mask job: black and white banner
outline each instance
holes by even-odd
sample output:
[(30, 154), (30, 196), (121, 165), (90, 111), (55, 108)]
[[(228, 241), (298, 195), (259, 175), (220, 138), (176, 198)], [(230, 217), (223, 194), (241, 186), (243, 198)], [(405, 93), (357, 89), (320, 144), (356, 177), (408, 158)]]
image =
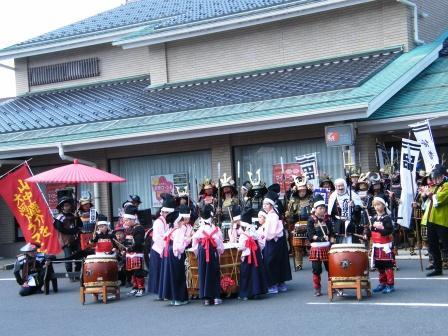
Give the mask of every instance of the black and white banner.
[(302, 172), (306, 175), (308, 182), (312, 184), (315, 188), (319, 186), (319, 176), (316, 153), (311, 153), (313, 154), (309, 154), (295, 157), (297, 163), (298, 162), (301, 168)]
[(385, 165), (389, 164), (389, 160), (387, 151), (385, 146), (384, 143), (378, 143), (377, 141), (376, 146), (377, 156), (377, 165), (380, 169), (384, 169)]
[(428, 120), (425, 121), (414, 124), (409, 125), (413, 131), (414, 135), (418, 142), (421, 146), (421, 151), (425, 166), (426, 172), (431, 172), (435, 165), (439, 163), (439, 159), (436, 150), (432, 135), (431, 129)]
[(400, 164), (400, 177), (402, 189), (401, 193), (400, 204), (398, 210), (398, 216), (397, 223), (402, 226), (408, 228), (410, 227), (411, 216), (412, 212), (412, 203), (417, 192), (416, 177), (416, 168), (417, 162), (420, 152), (420, 145), (418, 142), (407, 139), (402, 139), (401, 157)]

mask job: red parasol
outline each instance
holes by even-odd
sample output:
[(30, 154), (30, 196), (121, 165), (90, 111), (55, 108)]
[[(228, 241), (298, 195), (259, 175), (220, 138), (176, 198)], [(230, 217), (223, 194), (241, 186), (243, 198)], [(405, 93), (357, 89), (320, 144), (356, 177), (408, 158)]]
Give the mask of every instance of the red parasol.
[(74, 160), (73, 164), (68, 165), (49, 170), (26, 179), (27, 182), (44, 183), (64, 183), (68, 184), (83, 183), (114, 182), (125, 182), (126, 179), (99, 169), (82, 164), (80, 164), (78, 160)]

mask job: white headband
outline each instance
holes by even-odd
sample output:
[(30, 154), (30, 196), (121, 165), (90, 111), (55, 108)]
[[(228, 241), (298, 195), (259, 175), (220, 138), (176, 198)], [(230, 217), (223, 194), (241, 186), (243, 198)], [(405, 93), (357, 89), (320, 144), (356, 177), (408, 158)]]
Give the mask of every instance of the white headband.
[(128, 219), (134, 219), (135, 221), (136, 217), (135, 215), (127, 214), (123, 214), (123, 218)]
[(314, 203), (314, 209), (315, 209), (320, 206), (325, 206), (325, 201), (321, 200)]
[(162, 207), (161, 210), (161, 212), (166, 212), (170, 213), (174, 212), (175, 209), (173, 208)]
[(276, 203), (272, 200), (268, 198), (265, 198), (263, 201), (263, 203), (267, 203), (273, 205), (271, 206), (275, 206)]

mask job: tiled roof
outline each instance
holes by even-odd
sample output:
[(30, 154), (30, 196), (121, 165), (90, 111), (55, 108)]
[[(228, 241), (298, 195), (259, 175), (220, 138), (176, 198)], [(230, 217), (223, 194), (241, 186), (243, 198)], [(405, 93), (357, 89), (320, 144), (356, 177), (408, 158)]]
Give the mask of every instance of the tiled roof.
[(151, 29), (160, 29), (213, 18), (224, 18), (229, 15), (248, 12), (255, 10), (281, 5), (304, 4), (320, 2), (325, 0), (142, 0), (134, 2), (130, 2), (126, 4), (91, 17), (17, 44), (3, 49), (4, 51), (18, 49), (23, 47), (48, 43), (56, 40), (69, 39), (116, 29), (148, 24), (152, 22)]
[(425, 70), (393, 97), (366, 120), (374, 120), (395, 118), (416, 115), (427, 115), (433, 113), (448, 112), (448, 39), (445, 40), (443, 49), (439, 52), (440, 58)]
[(148, 78), (141, 78), (74, 89), (27, 95), (0, 103), (0, 133), (46, 128), (68, 125), (82, 124), (100, 121), (122, 119), (139, 116), (164, 114), (183, 111), (187, 111), (298, 96), (353, 88), (359, 86), (400, 55), (400, 50), (396, 49), (357, 56), (323, 61), (217, 78), (196, 82), (187, 82), (163, 86), (146, 90), (150, 83)]
[[(67, 122), (62, 125), (45, 128), (31, 128), (12, 132), (8, 131), (0, 132), (0, 158), (22, 157), (55, 152), (56, 145), (61, 142), (72, 150), (83, 150), (124, 145), (131, 143), (145, 143), (167, 141), (178, 139), (189, 139), (193, 136), (206, 136), (251, 130), (279, 128), (296, 125), (306, 125), (314, 123), (327, 123), (367, 117), (414, 77), (434, 61), (443, 41), (438, 41), (417, 47), (411, 51), (402, 54), (357, 87), (288, 97), (204, 108), (200, 109), (166, 113), (151, 114), (149, 108), (139, 108), (148, 102), (139, 97), (149, 98), (155, 91), (143, 92), (141, 87), (131, 89), (121, 97), (117, 96), (112, 106), (125, 97), (136, 99), (130, 107), (130, 112), (140, 111), (142, 115), (112, 120), (102, 120), (86, 123), (71, 124)], [(96, 105), (101, 106), (102, 96), (98, 95), (93, 98), (98, 100)], [(22, 113), (32, 113), (28, 108), (21, 108)], [(180, 94), (185, 91), (179, 91), (179, 100), (186, 101)], [(177, 91), (173, 87), (164, 92)], [(110, 105), (109, 111), (118, 111)], [(91, 88), (80, 89), (90, 92)], [(71, 101), (71, 105), (76, 105), (76, 101)], [(78, 109), (85, 110), (82, 104)], [(76, 90), (61, 91), (68, 93)], [(116, 86), (125, 85), (116, 82)], [(64, 114), (61, 108), (58, 114)], [(109, 110), (101, 108), (104, 113)], [(89, 111), (93, 108), (94, 104), (89, 107)], [(42, 93), (36, 96), (46, 95)]]

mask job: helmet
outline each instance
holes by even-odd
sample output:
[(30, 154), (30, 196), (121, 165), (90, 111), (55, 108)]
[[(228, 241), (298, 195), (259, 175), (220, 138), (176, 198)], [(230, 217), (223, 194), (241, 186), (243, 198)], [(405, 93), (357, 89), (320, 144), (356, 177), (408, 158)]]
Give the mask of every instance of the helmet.
[(136, 203), (140, 204), (142, 203), (140, 197), (141, 196), (135, 195), (129, 195), (129, 200)]

